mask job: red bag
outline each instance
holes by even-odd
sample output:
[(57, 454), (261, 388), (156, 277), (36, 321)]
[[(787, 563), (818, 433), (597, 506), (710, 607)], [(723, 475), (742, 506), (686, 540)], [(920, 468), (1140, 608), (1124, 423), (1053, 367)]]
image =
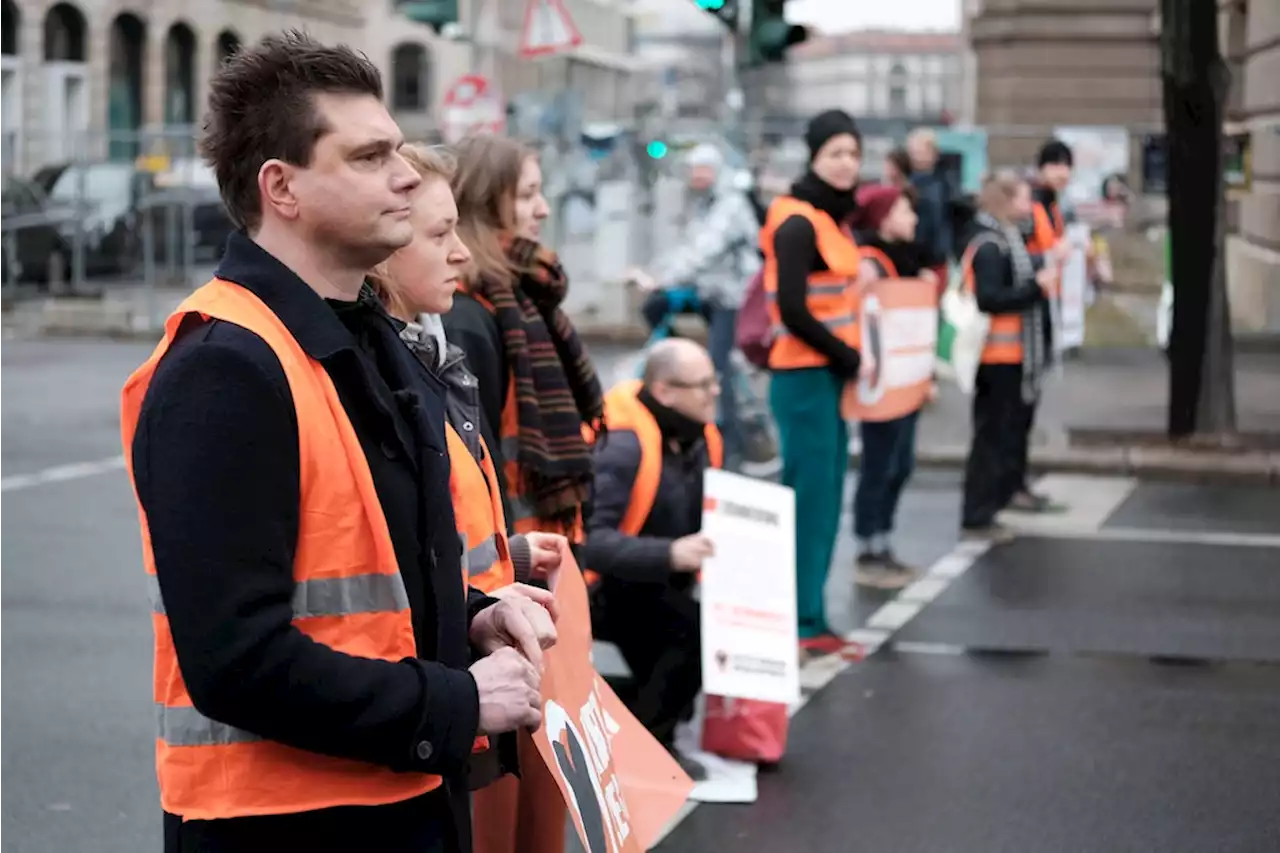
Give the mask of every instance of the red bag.
[(727, 758), (747, 761), (771, 763), (779, 761), (785, 753), (789, 724), (788, 706), (784, 704), (707, 695), (701, 746), (707, 752)]
[(773, 330), (767, 309), (767, 295), (764, 290), (763, 271), (757, 273), (748, 283), (743, 303), (738, 313), (735, 333), (736, 345), (750, 363), (760, 368), (767, 368), (769, 355), (773, 342)]

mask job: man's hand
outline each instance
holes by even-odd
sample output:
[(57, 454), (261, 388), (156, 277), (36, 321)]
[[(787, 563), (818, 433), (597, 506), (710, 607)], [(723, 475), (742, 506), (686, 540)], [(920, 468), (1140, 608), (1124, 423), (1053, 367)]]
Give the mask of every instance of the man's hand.
[(673, 541), (670, 547), (670, 558), (673, 569), (678, 572), (696, 572), (700, 570), (705, 559), (714, 555), (714, 546), (709, 537), (700, 533), (683, 537)]
[(532, 601), (546, 609), (553, 622), (558, 621), (558, 607), (553, 593), (546, 589), (522, 583), (514, 583), (489, 592), (490, 597), (502, 600), (520, 598)]
[(492, 654), (505, 647), (512, 647), (522, 654), (540, 673), (542, 665), (542, 650), (553, 646), (556, 641), (556, 630), (549, 612), (540, 604), (524, 596), (513, 596), (483, 610), (472, 620), (469, 636), (471, 643), (487, 655)]
[(567, 538), (563, 535), (545, 532), (532, 532), (524, 535), (529, 548), (531, 576), (536, 578), (545, 579), (552, 590), (555, 586), (554, 580), (563, 561), (563, 557), (569, 546)]
[(922, 280), (935, 287), (939, 286), (939, 278), (936, 272), (932, 269), (928, 268), (924, 268), (918, 273), (918, 277)]
[[(536, 727), (541, 719), (540, 674), (534, 665), (513, 648), (501, 648), (471, 666), (469, 670), (475, 681), (479, 697), (479, 733), (495, 735), (527, 727)], [(499, 604), (482, 611), (482, 615), (503, 605)]]

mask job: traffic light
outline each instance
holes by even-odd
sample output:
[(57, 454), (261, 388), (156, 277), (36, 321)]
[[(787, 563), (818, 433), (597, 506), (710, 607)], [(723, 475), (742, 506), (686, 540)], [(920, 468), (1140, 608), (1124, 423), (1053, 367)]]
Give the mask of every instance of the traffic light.
[(657, 160), (665, 158), (669, 150), (669, 146), (664, 141), (658, 140), (654, 140), (649, 142), (645, 149), (650, 158)]
[(749, 64), (753, 66), (784, 61), (787, 48), (808, 40), (808, 31), (804, 26), (788, 24), (784, 15), (785, 0), (752, 0), (753, 4), (748, 43)]
[(737, 32), (739, 11), (738, 6), (739, 0), (694, 0), (695, 5), (700, 9), (716, 16), (720, 22), (733, 31)]
[(459, 22), (459, 0), (396, 0), (395, 7), (398, 12), (411, 20), (429, 25), (439, 34), (446, 24)]

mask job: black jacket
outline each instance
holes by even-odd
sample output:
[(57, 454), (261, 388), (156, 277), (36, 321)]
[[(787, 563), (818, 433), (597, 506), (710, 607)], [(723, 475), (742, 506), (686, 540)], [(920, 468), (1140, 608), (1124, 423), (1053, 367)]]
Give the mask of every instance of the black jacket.
[(605, 441), (595, 449), (596, 472), (592, 513), (588, 521), (584, 557), (587, 566), (601, 575), (603, 587), (636, 583), (689, 585), (694, 577), (687, 573), (673, 573), (670, 558), (670, 546), (675, 539), (696, 533), (701, 529), (703, 474), (710, 465), (706, 442), (700, 439), (684, 450), (675, 450), (669, 442), (664, 442), (661, 476), (653, 508), (637, 536), (625, 535), (618, 528), (631, 502), (631, 493), (640, 464), (641, 448), (637, 434), (628, 430), (610, 430)]
[(469, 621), (493, 600), (462, 586), (460, 548), (449, 493), (442, 390), (398, 339), (396, 326), (372, 298), (331, 308), (290, 270), (243, 235), (232, 235), (217, 276), (241, 285), (265, 301), (307, 353), (329, 373), (365, 452), (408, 593), (418, 655), (398, 662), (373, 661), (340, 653), (313, 641), (291, 625), (292, 563), (298, 534), (300, 462), (296, 416), (283, 368), (264, 340), (234, 324), (190, 317), (158, 367), (145, 397), (133, 446), (136, 491), (148, 519), (159, 583), (183, 677), (195, 705), (206, 716), (294, 747), (403, 770), (443, 774), (447, 785), (409, 804), (332, 809), (287, 816), (185, 822), (166, 816), (166, 850), (333, 849), (349, 838), (356, 846), (391, 851), (470, 845), (464, 771), (478, 723), (478, 691), (467, 669), (473, 657), (467, 638)]
[[(979, 310), (988, 314), (1017, 314), (1045, 299), (1044, 293), (1034, 280), (1020, 282), (1016, 280), (1012, 259), (993, 241), (988, 239), (974, 251), (973, 264), (975, 295)], [(982, 235), (995, 233), (975, 220), (969, 224), (964, 241), (965, 246)], [(1043, 311), (1043, 332), (1047, 348), (1051, 350), (1052, 338), (1052, 321), (1049, 311)], [(1033, 270), (1040, 266), (1033, 257)]]

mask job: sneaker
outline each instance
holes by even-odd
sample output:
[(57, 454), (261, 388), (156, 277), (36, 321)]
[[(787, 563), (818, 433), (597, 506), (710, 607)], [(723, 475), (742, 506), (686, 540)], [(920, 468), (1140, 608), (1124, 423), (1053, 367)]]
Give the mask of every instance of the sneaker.
[(849, 642), (832, 632), (827, 632), (816, 636), (801, 638), (799, 642), (801, 652), (804, 659), (810, 660), (831, 655), (838, 655), (848, 660), (860, 660), (863, 656), (863, 648), (858, 644)]
[(962, 527), (963, 539), (974, 541), (986, 541), (996, 544), (1011, 542), (1015, 537), (1014, 532), (1009, 528), (997, 522), (993, 522), (987, 525), (976, 527)]
[(878, 554), (863, 554), (858, 557), (855, 572), (855, 582), (860, 586), (883, 590), (900, 590), (914, 581), (918, 574), (915, 570), (896, 560), (889, 551)]
[(1063, 512), (1067, 509), (1064, 505), (1053, 502), (1050, 498), (1024, 490), (1016, 493), (1005, 508), (1006, 511), (1039, 514)]

